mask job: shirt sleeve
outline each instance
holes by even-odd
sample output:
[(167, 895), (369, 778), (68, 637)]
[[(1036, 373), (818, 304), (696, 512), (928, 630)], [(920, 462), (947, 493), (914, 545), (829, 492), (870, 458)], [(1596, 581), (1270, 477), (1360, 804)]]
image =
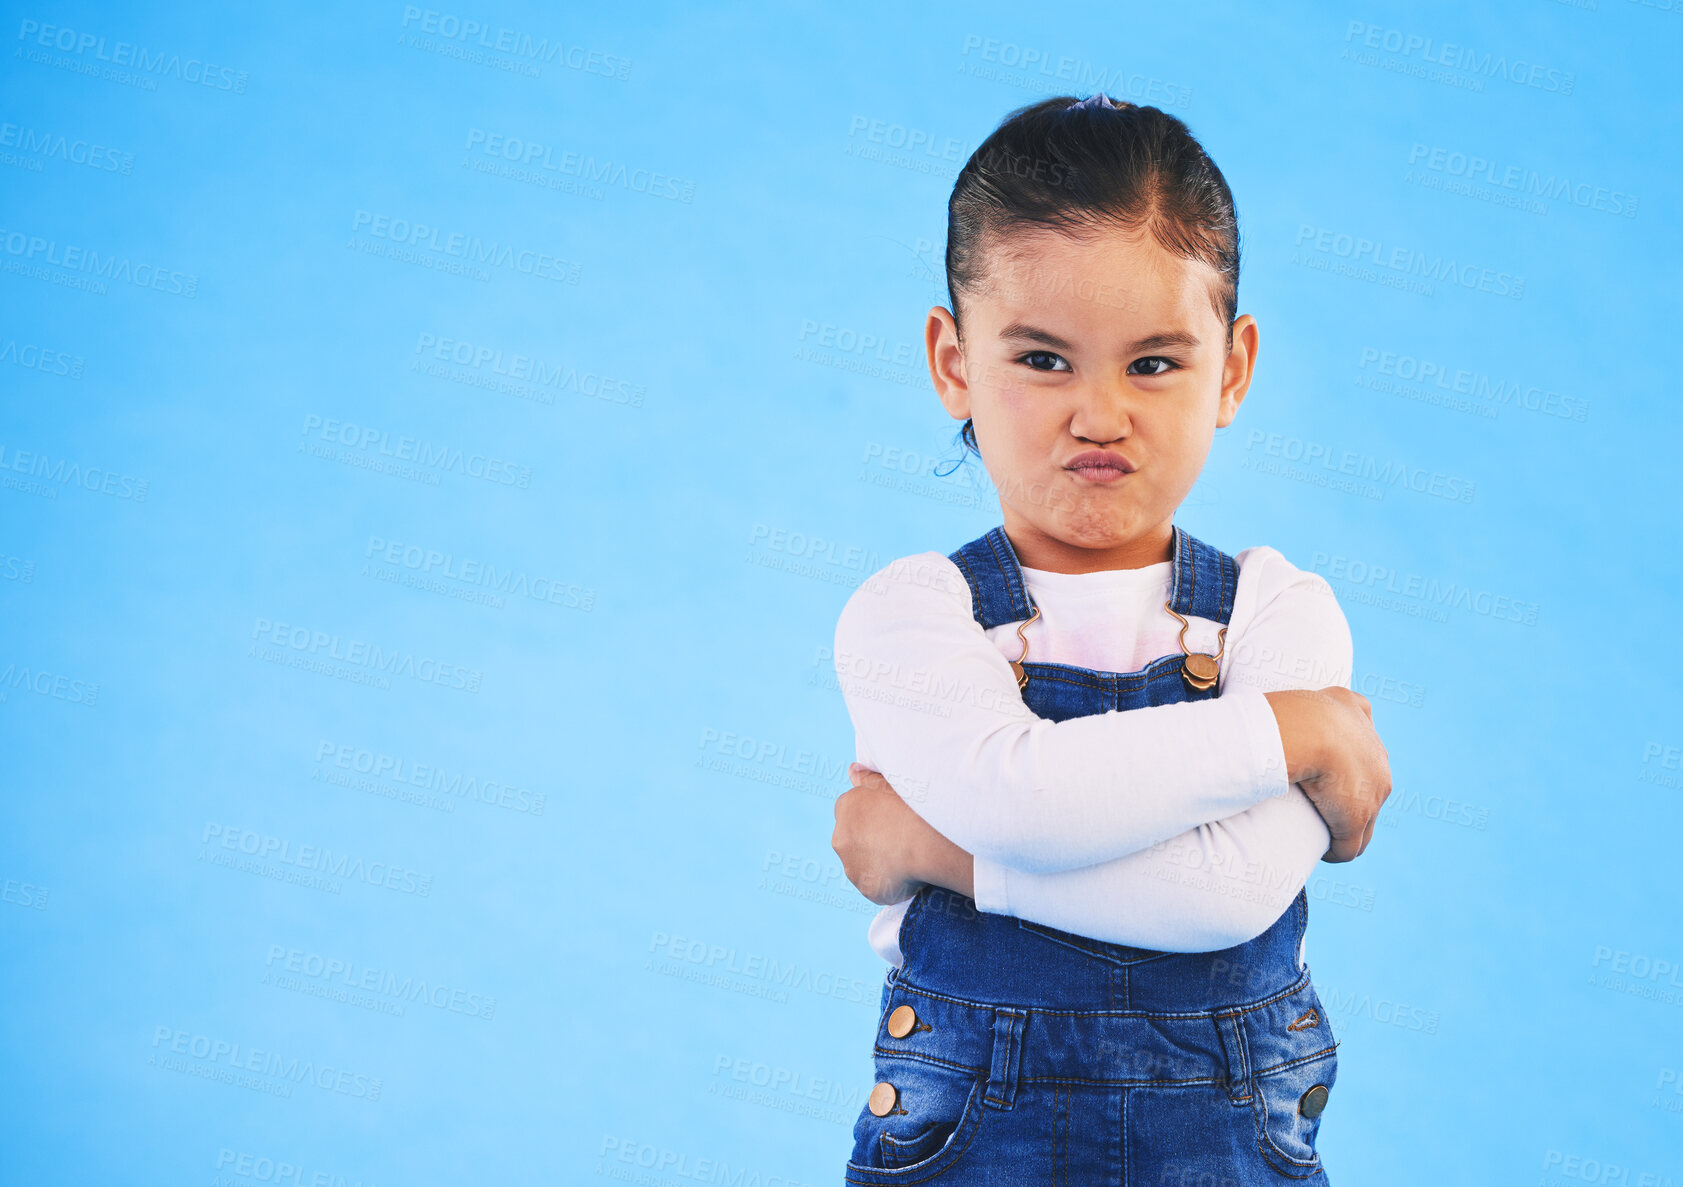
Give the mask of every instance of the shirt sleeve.
[(879, 771), (926, 822), (976, 857), (1027, 872), (1047, 873), (1088, 866), (1141, 850), (1209, 822), (1221, 820), (1289, 790), (1277, 724), (1261, 689), (1238, 685), (1212, 699), (1083, 716), (1057, 722), (1038, 717), (1025, 705), (1010, 665), (973, 617), (968, 584), (947, 556), (931, 552), (898, 560), (863, 583), (850, 597), (837, 622), (834, 655), (839, 684), (855, 729), (861, 762)]
[[(1215, 951), (1255, 938), (1278, 918), (1309, 878), (1332, 840), (1325, 824), (1303, 791), (1294, 784), (1288, 792), (1224, 819), (1200, 825), (1149, 849), (1083, 868), (1051, 873), (1026, 872), (979, 856), (975, 859), (975, 900), (980, 910), (1006, 914), (1107, 941), (1169, 951)], [(1261, 580), (1251, 583), (1263, 605), (1224, 658), (1220, 701), (1237, 689), (1349, 687), (1354, 653), (1347, 623), (1325, 578), (1293, 568), (1272, 548), (1240, 555), (1261, 569)]]

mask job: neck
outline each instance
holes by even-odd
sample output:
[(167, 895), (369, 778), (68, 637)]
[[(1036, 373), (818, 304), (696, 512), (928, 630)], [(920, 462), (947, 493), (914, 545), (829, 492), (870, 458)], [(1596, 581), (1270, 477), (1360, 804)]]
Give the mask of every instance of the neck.
[(1173, 548), (1172, 518), (1128, 540), (1097, 547), (1084, 546), (1057, 538), (1026, 522), (1007, 509), (1005, 531), (1021, 564), (1025, 567), (1060, 573), (1077, 574), (1120, 569), (1131, 569), (1172, 560)]

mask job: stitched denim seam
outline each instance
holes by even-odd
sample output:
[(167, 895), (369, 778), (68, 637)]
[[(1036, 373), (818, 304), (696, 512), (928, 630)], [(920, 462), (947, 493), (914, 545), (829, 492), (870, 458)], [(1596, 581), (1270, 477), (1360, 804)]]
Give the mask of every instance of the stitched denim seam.
[(1137, 691), (1148, 686), (1155, 681), (1179, 676), (1183, 659), (1180, 653), (1157, 658), (1144, 667), (1128, 672), (1111, 672), (1049, 661), (1025, 661), (1023, 667), (1034, 677), (1096, 690), (1120, 693)]
[[(1045, 1084), (1141, 1087), (1187, 1085), (1196, 1086), (1225, 1086), (1225, 1078), (1221, 1076), (1203, 1075), (1184, 1077), (1089, 1077), (1070, 1074), (1049, 1074), (1045, 1075), (1018, 1075), (1019, 1088), (1026, 1084)], [(888, 1056), (905, 1061), (923, 1064), (950, 1071), (984, 1075), (989, 1069), (932, 1055), (882, 1047), (879, 1043), (873, 1047), (873, 1056)], [(1249, 1102), (1252, 1097), (1248, 1095), (1238, 1099), (1242, 1102)]]
[[(1292, 983), (1266, 998), (1251, 1002), (1196, 1011), (1166, 1012), (1135, 1010), (1069, 1010), (1039, 1006), (1027, 1007), (1037, 1014), (1060, 1017), (1101, 1019), (1105, 1018), (1180, 1021), (1195, 1021), (1229, 1015), (1241, 1016), (1262, 1010), (1300, 991), (1311, 982), (1305, 969)], [(963, 998), (924, 988), (902, 977), (898, 981), (907, 991), (931, 999), (991, 1012), (1003, 1004)]]
[[(1277, 1170), (1292, 1177), (1307, 1178), (1321, 1171), (1322, 1163), (1318, 1150), (1310, 1160), (1299, 1159), (1283, 1150), (1267, 1132), (1268, 1113), (1267, 1100), (1259, 1075), (1253, 1117), (1255, 1124), (1258, 1148), (1264, 1159), (1274, 1165)], [(1336, 1049), (1336, 1045), (1286, 1062), (1271, 1070), (1296, 1066), (1326, 1057)]]
[(1033, 608), (1028, 597), (1019, 564), (1002, 525), (987, 533), (985, 538), (1004, 579), (1013, 617), (1006, 621), (1019, 621), (1030, 616)]
[(1186, 599), (1183, 595), (1183, 588), (1189, 579), (1184, 563), (1184, 531), (1176, 524), (1172, 532), (1172, 543), (1173, 559), (1170, 598), (1171, 605), (1178, 611), (1184, 613)]
[[(1016, 916), (1019, 928), (1116, 968), (1126, 969), (1161, 961), (1184, 954), (1138, 948), (1134, 946), (1098, 940)], [(1139, 956), (1124, 955), (1112, 949), (1124, 949)], [(1127, 989), (1125, 985), (1123, 996), (1126, 1001)]]
[[(981, 1091), (981, 1084), (972, 1084), (964, 1101), (966, 1107), (959, 1121), (959, 1128), (969, 1127), (963, 1146), (948, 1153), (945, 1146), (928, 1156), (936, 1159), (939, 1165), (914, 1171), (911, 1167), (898, 1167), (887, 1169), (876, 1167), (856, 1167), (849, 1162), (845, 1176), (850, 1184), (875, 1184), (878, 1179), (854, 1179), (853, 1172), (857, 1171), (869, 1175), (881, 1175), (893, 1182), (916, 1184), (945, 1172), (964, 1155), (981, 1131), (981, 1123), (986, 1120), (986, 1111), (978, 1095)], [(971, 1107), (976, 1111), (976, 1118), (971, 1121)], [(913, 1174), (903, 1174), (911, 1169)]]
[[(993, 1044), (983, 1102), (1002, 1108), (1014, 1106), (1020, 1064), (1024, 1027), (1024, 1011), (1014, 1008), (996, 1009), (992, 1031)], [(1000, 1018), (1006, 1019), (1004, 1036), (1000, 1032)]]
[(889, 1056), (940, 1067), (949, 1070), (978, 1074), (986, 1074), (990, 1068), (947, 1059), (939, 1056), (907, 1049), (889, 1048), (878, 1042), (873, 1045), (873, 1056)]
[(1188, 614), (1197, 607), (1199, 587), (1198, 558), (1197, 551), (1188, 533), (1180, 531), (1180, 542), (1186, 549), (1187, 591), (1185, 606), (1180, 608), (1182, 614)]
[(1253, 1069), (1254, 1075), (1259, 1079), (1274, 1075), (1297, 1066), (1323, 1058), (1336, 1052), (1338, 1044), (1334, 1043), (1315, 1052), (1303, 1055), (1263, 1068)]
[(1227, 1011), (1216, 1019), (1216, 1029), (1226, 1065), (1225, 1086), (1231, 1101), (1236, 1104), (1251, 1102), (1256, 1092), (1253, 1084), (1247, 1032), (1240, 1014)]

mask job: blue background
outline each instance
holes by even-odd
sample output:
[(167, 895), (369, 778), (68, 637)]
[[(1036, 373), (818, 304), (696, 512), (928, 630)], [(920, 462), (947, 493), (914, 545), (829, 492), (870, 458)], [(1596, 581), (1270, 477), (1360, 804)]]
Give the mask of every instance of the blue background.
[[(1301, 6), (1287, 16), (1242, 5), (681, 6), (272, 7), (8, 6), (0, 140), (0, 479), (0, 969), (0, 1179), (7, 1183), (541, 1183), (610, 1179), (837, 1183), (864, 1093), (882, 964), (864, 942), (871, 909), (842, 878), (828, 839), (853, 740), (828, 655), (836, 614), (857, 581), (899, 555), (955, 547), (999, 522), (997, 501), (958, 447), (921, 363), (922, 318), (943, 295), (944, 206), (957, 167), (1013, 106), (1102, 88), (1185, 118), (1234, 187), (1245, 251), (1239, 303), (1263, 328), (1257, 380), (1179, 520), (1228, 552), (1264, 542), (1333, 581), (1356, 638), (1356, 676), (1390, 749), (1396, 788), (1371, 851), (1312, 883), (1311, 964), (1344, 1046), (1320, 1144), (1334, 1181), (1365, 1184), (1683, 1181), (1683, 941), (1675, 905), (1683, 725), (1670, 627), (1677, 610), (1675, 300), (1679, 264), (1678, 0)], [(1347, 455), (1380, 472), (1436, 475), (1448, 498), (1328, 469)], [(1391, 266), (1449, 260), (1472, 287)], [(111, 63), (117, 41), (143, 47), (154, 69)], [(521, 355), (556, 382), (505, 377)], [(470, 239), (492, 260), (460, 271)]]

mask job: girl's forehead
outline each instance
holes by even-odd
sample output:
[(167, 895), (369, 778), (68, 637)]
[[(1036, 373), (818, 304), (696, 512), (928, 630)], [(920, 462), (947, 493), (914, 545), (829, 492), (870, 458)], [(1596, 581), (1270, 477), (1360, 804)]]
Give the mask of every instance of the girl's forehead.
[(1024, 322), (1041, 325), (1052, 322), (1085, 332), (1123, 335), (1148, 322), (1154, 331), (1168, 324), (1202, 333), (1205, 321), (1218, 321), (1212, 298), (1219, 276), (1208, 264), (1175, 256), (1148, 237), (1131, 241), (1117, 235), (1082, 241), (1063, 234), (1039, 232), (1038, 245), (1020, 241), (989, 253), (980, 291), (966, 294), (968, 306), (999, 327)]

